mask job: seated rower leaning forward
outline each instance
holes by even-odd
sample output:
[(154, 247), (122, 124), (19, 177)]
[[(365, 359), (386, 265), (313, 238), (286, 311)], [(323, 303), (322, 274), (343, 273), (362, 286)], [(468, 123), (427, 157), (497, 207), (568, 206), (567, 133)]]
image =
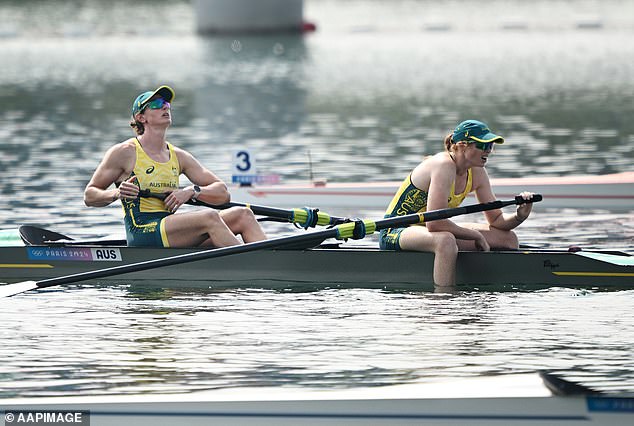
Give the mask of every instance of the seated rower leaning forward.
[[(494, 144), (503, 144), (505, 139), (492, 133), (486, 124), (475, 120), (468, 120), (459, 124), (454, 131), (446, 136), (444, 141), (445, 151), (427, 157), (406, 177), (388, 207), (384, 217), (391, 217), (439, 209), (458, 207), (469, 193), (474, 191), (479, 203), (493, 202), (495, 198), (485, 167)], [(518, 249), (519, 245), (517, 236), (512, 230), (526, 220), (532, 210), (532, 203), (525, 203), (518, 206), (515, 214), (505, 214), (499, 209), (484, 212), (488, 224), (458, 224), (448, 219), (433, 221), (420, 225), (382, 230), (380, 236), (380, 248), (388, 250), (426, 251), (435, 253), (433, 278), (437, 289), (454, 287), (456, 261), (459, 250)], [(528, 201), (534, 194), (524, 191), (521, 196)]]
[[(122, 200), (127, 241), (130, 246), (186, 247), (205, 246), (223, 247), (240, 244), (239, 235), (245, 243), (267, 239), (251, 210), (236, 206), (220, 212), (210, 209), (175, 214), (182, 205), (192, 199), (199, 199), (207, 203), (217, 205), (230, 202), (230, 195), (225, 184), (216, 175), (206, 168), (190, 153), (173, 145), (166, 140), (166, 131), (172, 123), (171, 104), (175, 93), (169, 86), (162, 86), (155, 90), (142, 93), (135, 100), (132, 107), (132, 126), (137, 136), (115, 145), (109, 149), (95, 171), (85, 190), (84, 201), (87, 206), (101, 207), (106, 206), (117, 200)], [(156, 198), (138, 197), (142, 190), (169, 194), (163, 200)], [(194, 184), (183, 188), (179, 188), (179, 177), (182, 173)]]

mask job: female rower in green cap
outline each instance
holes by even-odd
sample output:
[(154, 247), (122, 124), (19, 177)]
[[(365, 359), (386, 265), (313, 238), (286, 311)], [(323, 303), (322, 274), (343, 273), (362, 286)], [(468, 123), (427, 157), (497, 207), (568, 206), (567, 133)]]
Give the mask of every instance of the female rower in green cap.
[[(104, 207), (117, 200), (122, 200), (127, 241), (130, 246), (192, 247), (197, 246), (210, 246), (221, 247), (240, 244), (237, 234), (242, 237), (243, 242), (253, 242), (267, 238), (251, 211), (247, 208), (235, 207), (220, 211), (209, 209), (173, 214), (184, 204), (193, 199), (199, 199), (207, 203), (217, 205), (230, 202), (230, 195), (225, 184), (212, 172), (200, 164), (192, 154), (169, 143), (166, 139), (166, 131), (172, 123), (171, 104), (175, 93), (169, 86), (161, 86), (155, 90), (142, 93), (136, 98), (132, 106), (132, 126), (137, 136), (113, 146), (107, 152), (95, 171), (85, 190), (84, 199), (87, 206)], [(163, 193), (164, 199), (149, 197), (139, 197), (141, 190), (155, 193)], [(183, 173), (193, 185), (180, 188), (178, 177)]]
[[(385, 217), (391, 217), (432, 210), (458, 207), (472, 190), (480, 203), (493, 202), (495, 198), (485, 167), (494, 144), (503, 144), (505, 139), (492, 133), (486, 124), (476, 120), (468, 120), (459, 124), (444, 140), (445, 151), (425, 158), (406, 178), (388, 206)], [(518, 205), (515, 214), (505, 214), (499, 209), (484, 212), (488, 224), (457, 224), (449, 219), (434, 221), (421, 225), (381, 230), (380, 236), (380, 248), (388, 250), (426, 251), (435, 253), (434, 268), (434, 283), (438, 289), (449, 289), (455, 285), (455, 268), (458, 250), (517, 249), (519, 245), (517, 236), (512, 230), (526, 220), (532, 210), (532, 202)], [(521, 196), (528, 201), (534, 194), (524, 191)]]

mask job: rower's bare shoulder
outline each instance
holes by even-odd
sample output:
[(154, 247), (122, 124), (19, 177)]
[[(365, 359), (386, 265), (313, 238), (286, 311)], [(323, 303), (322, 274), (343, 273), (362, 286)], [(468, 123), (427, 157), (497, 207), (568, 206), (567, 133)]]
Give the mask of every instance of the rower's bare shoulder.
[(135, 141), (134, 137), (124, 141), (116, 144), (111, 147), (108, 151), (111, 154), (123, 156), (127, 156), (136, 155), (136, 150)]
[(427, 169), (431, 175), (444, 174), (450, 175), (455, 174), (455, 162), (451, 158), (446, 152), (441, 152), (432, 156), (427, 159), (422, 163), (423, 167)]
[(190, 152), (172, 145), (174, 151), (178, 160), (181, 172), (185, 174), (190, 180), (195, 179), (197, 184), (206, 184), (203, 182), (213, 183), (219, 179), (210, 171)]
[(104, 157), (102, 164), (109, 168), (121, 168), (125, 171), (130, 171), (133, 169), (136, 158), (136, 148), (133, 137), (131, 139), (118, 143), (109, 148)]
[(455, 165), (449, 156), (444, 153), (439, 153), (434, 155), (425, 157), (423, 161), (416, 166), (412, 172), (411, 180), (419, 188), (427, 188), (432, 177), (437, 178), (443, 177), (448, 179), (452, 172), (455, 173)]
[(178, 160), (182, 170), (184, 170), (187, 168), (195, 167), (200, 165), (199, 161), (197, 160), (195, 156), (188, 151), (184, 149), (178, 147), (172, 144), (172, 148)]

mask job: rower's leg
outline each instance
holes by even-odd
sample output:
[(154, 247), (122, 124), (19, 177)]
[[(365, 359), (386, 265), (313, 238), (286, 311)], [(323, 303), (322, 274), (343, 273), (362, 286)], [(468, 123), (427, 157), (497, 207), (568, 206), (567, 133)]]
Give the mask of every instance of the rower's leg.
[(192, 247), (201, 245), (206, 246), (224, 247), (241, 244), (239, 240), (229, 228), (216, 210), (209, 209), (194, 212), (190, 212), (171, 215), (165, 218), (165, 230), (171, 247)]
[(492, 249), (510, 250), (515, 250), (519, 249), (519, 239), (514, 231), (505, 231), (494, 229), (487, 231), (482, 231), (483, 234), (489, 243), (489, 244)]
[[(501, 230), (496, 228), (492, 228), (487, 224), (478, 223), (460, 224), (464, 227), (477, 230), (482, 233), (491, 248), (491, 249), (504, 250), (517, 250), (519, 247), (519, 241), (517, 236), (514, 231)], [(459, 249), (467, 251), (473, 251), (477, 250), (473, 241), (459, 240)]]
[(399, 243), (401, 250), (435, 252), (433, 277), (435, 285), (438, 287), (450, 289), (455, 286), (455, 275), (456, 261), (458, 253), (458, 246), (454, 235), (449, 232), (429, 232), (424, 226), (410, 226), (401, 233)]
[(437, 287), (452, 288), (455, 286), (455, 275), (456, 263), (458, 252), (458, 247), (454, 235), (448, 232), (433, 232), (432, 234), (434, 241), (434, 251), (435, 255), (434, 264), (434, 282)]
[(244, 242), (247, 243), (258, 241), (265, 240), (266, 236), (259, 223), (250, 209), (243, 207), (233, 207), (231, 208), (220, 212), (220, 216), (234, 234), (241, 235)]

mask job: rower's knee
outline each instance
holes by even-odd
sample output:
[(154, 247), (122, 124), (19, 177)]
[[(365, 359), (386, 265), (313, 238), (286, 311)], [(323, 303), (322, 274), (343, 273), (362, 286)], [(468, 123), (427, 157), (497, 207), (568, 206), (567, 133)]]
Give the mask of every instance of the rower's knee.
[(519, 240), (515, 232), (511, 231), (507, 231), (501, 239), (499, 243), (499, 247), (494, 247), (500, 249), (513, 250), (517, 250), (519, 247)]
[(255, 220), (255, 216), (252, 210), (248, 208), (244, 207), (242, 207), (240, 208), (241, 212), (241, 216), (245, 218), (247, 220)]
[(257, 220), (253, 212), (249, 209), (245, 207), (233, 207), (222, 212), (222, 219), (234, 233), (242, 233), (246, 230), (253, 228), (257, 224)]
[(455, 237), (452, 233), (448, 232), (435, 232), (434, 234), (435, 244), (434, 251), (437, 256), (440, 256), (444, 259), (456, 259), (458, 252), (458, 247), (457, 242)]
[(223, 222), (221, 217), (218, 211), (211, 209), (209, 209), (204, 211), (205, 223), (209, 226), (216, 226), (222, 223)]
[(257, 221), (253, 212), (249, 208), (243, 207), (237, 207), (235, 215), (236, 223), (242, 227), (250, 225)]

